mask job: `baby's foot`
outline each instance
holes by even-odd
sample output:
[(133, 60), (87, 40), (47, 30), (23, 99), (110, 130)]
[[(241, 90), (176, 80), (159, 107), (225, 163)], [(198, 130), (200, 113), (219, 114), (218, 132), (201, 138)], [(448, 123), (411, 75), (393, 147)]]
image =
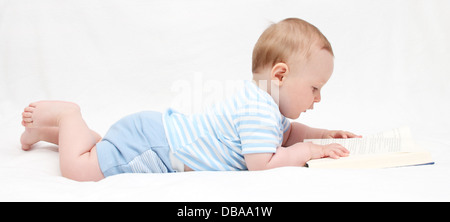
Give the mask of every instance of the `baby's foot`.
[(44, 127), (32, 128), (26, 127), (20, 139), (21, 145), (22, 143), (22, 148), (23, 150), (27, 150), (31, 149), (32, 145), (40, 141), (44, 141), (58, 145), (59, 135), (59, 128), (57, 127)]
[(29, 128), (27, 127), (23, 133), (20, 139), (20, 141), (22, 145), (22, 149), (25, 150), (30, 150), (32, 145), (40, 141), (40, 134), (39, 132), (41, 128)]
[(58, 126), (60, 120), (63, 115), (71, 113), (80, 113), (79, 106), (73, 103), (68, 102), (56, 101), (41, 101), (35, 102), (30, 104), (29, 106), (25, 108), (22, 114), (23, 120), (21, 124), (27, 128), (47, 127)]

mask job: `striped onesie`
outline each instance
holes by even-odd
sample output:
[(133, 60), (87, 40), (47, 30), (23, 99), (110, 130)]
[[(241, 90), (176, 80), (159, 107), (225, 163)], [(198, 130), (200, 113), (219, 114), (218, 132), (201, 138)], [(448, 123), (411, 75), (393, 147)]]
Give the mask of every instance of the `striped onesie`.
[(290, 127), (290, 121), (280, 113), (278, 106), (270, 95), (261, 89), (252, 81), (245, 81), (243, 88), (227, 100), (212, 107), (201, 113), (188, 115), (169, 109), (163, 115), (163, 123), (170, 148), (173, 155), (182, 162), (194, 170), (199, 171), (205, 170), (210, 171), (226, 171), (247, 170), (243, 154), (262, 153), (275, 153), (277, 148), (281, 146), (283, 139), (283, 135)]

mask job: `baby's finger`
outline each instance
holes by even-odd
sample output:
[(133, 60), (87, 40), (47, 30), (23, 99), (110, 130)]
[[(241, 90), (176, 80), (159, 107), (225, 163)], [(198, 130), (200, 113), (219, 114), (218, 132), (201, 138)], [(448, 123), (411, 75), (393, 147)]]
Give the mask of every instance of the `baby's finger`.
[(351, 138), (362, 138), (362, 136), (354, 134), (355, 133), (347, 132), (350, 139)]
[(353, 133), (346, 131), (344, 131), (345, 138), (352, 138), (359, 137)]
[(349, 150), (344, 147), (340, 147), (342, 148), (339, 148), (343, 153), (348, 155), (350, 152)]
[(348, 156), (349, 152), (347, 149), (340, 144), (334, 143), (336, 144), (332, 144), (332, 147), (335, 152), (340, 156)]
[(330, 150), (328, 154), (328, 157), (335, 159), (339, 159), (339, 155), (338, 155), (333, 151), (335, 150)]
[(352, 138), (351, 133), (350, 133), (346, 131), (339, 131), (337, 132), (335, 137), (338, 138), (344, 138), (342, 139)]
[(330, 153), (330, 157), (334, 159), (339, 159), (341, 157), (345, 157), (349, 155), (347, 154), (342, 151), (338, 149), (334, 149), (336, 150), (332, 150)]
[(333, 135), (327, 135), (323, 138), (326, 139), (333, 139), (334, 138)]
[(338, 143), (332, 143), (328, 145), (332, 148), (340, 148), (338, 149), (342, 148), (345, 149), (345, 147)]
[(335, 149), (334, 151), (339, 157), (343, 157), (348, 155), (342, 150), (338, 148), (339, 149)]

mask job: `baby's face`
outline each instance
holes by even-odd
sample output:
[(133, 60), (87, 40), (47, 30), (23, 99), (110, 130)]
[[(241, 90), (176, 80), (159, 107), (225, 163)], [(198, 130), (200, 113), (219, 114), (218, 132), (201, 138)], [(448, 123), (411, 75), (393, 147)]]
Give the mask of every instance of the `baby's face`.
[(321, 101), (321, 89), (329, 79), (333, 71), (334, 63), (334, 59), (330, 52), (323, 49), (313, 51), (309, 60), (305, 65), (300, 65), (300, 62), (294, 62), (290, 68), (290, 75), (287, 76), (284, 82), (280, 87), (280, 99), (279, 104), (280, 112), (285, 116), (292, 119), (297, 119), (302, 112), (306, 112), (306, 110), (314, 108), (314, 103)]

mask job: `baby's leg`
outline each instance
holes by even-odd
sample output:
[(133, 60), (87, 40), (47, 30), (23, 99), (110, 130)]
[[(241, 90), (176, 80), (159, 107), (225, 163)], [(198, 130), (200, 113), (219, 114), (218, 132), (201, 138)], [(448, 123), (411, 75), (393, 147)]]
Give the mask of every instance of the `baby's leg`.
[(73, 103), (56, 101), (43, 101), (30, 104), (28, 111), (31, 115), (25, 118), (23, 124), (28, 128), (58, 127), (58, 139), (49, 142), (59, 143), (60, 161), (61, 172), (64, 177), (80, 181), (87, 181), (92, 180), (97, 181), (104, 178), (102, 173), (98, 164), (96, 149), (95, 145), (99, 140), (99, 136), (87, 127), (86, 123), (82, 118), (79, 106)]
[[(38, 127), (34, 128), (26, 127), (25, 130), (22, 135), (20, 141), (22, 145), (22, 149), (26, 151), (30, 150), (33, 144), (34, 144), (40, 141), (43, 141), (55, 144), (55, 145), (59, 145), (59, 127)], [(90, 130), (92, 131), (92, 135), (96, 137), (99, 142), (102, 138), (99, 134), (94, 131)], [(26, 122), (22, 122), (23, 126)]]

